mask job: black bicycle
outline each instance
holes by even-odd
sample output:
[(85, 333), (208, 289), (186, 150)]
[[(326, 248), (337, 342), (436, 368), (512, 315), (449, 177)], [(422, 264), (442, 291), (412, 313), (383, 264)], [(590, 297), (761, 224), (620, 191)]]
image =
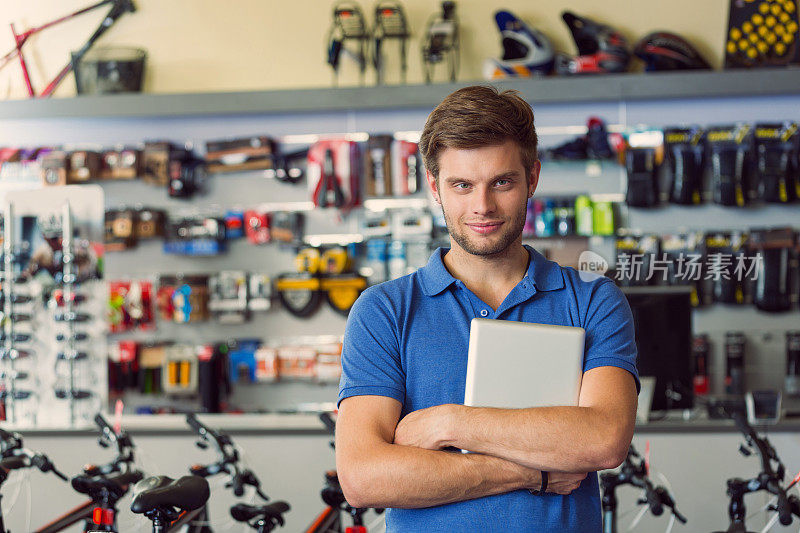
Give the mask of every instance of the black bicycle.
[[(23, 447), (23, 441), (21, 436), (17, 433), (10, 433), (0, 429), (0, 488), (8, 478), (11, 472), (15, 470), (30, 468), (37, 468), (44, 473), (51, 472), (64, 481), (68, 481), (68, 478), (56, 469), (54, 465), (46, 455), (33, 452)], [(6, 532), (2, 511), (2, 507), (0, 505), (0, 533)], [(0, 500), (2, 500), (2, 494), (0, 491)]]
[(637, 501), (637, 505), (648, 505), (650, 512), (655, 516), (663, 515), (664, 507), (670, 508), (674, 517), (682, 523), (687, 523), (686, 518), (678, 512), (673, 499), (666, 488), (662, 486), (654, 486), (650, 480), (646, 462), (637, 452), (632, 444), (619, 471), (602, 473), (600, 477), (600, 484), (602, 492), (603, 533), (617, 533), (617, 508), (616, 487), (623, 485), (630, 485), (644, 489), (644, 497)]
[(727, 494), (730, 500), (728, 511), (730, 522), (728, 529), (717, 533), (748, 533), (745, 523), (746, 515), (746, 509), (744, 503), (744, 496), (749, 493), (765, 491), (775, 496), (775, 503), (770, 505), (769, 510), (777, 512), (777, 518), (783, 526), (791, 525), (794, 516), (800, 517), (800, 499), (795, 495), (787, 495), (788, 490), (794, 486), (795, 481), (786, 487), (782, 486), (785, 474), (785, 468), (775, 450), (766, 437), (760, 437), (748, 422), (744, 413), (739, 410), (729, 414), (745, 438), (745, 444), (740, 446), (740, 452), (745, 456), (751, 456), (754, 448), (759, 455), (761, 463), (761, 472), (751, 479), (733, 478), (727, 480)]
[[(197, 446), (203, 449), (213, 446), (218, 455), (218, 461), (207, 465), (194, 465), (190, 467), (190, 473), (195, 476), (206, 478), (220, 474), (226, 474), (230, 477), (224, 487), (232, 489), (233, 494), (237, 497), (243, 496), (247, 486), (253, 487), (256, 494), (263, 502), (269, 501), (269, 497), (261, 491), (260, 481), (252, 471), (242, 466), (239, 452), (229, 435), (209, 427), (198, 420), (194, 414), (186, 414), (186, 422), (198, 434)], [(246, 522), (253, 528), (260, 532), (266, 532), (284, 524), (283, 514), (291, 508), (286, 502), (275, 502), (268, 505), (249, 505), (241, 503), (234, 505), (231, 509), (231, 515), (236, 521)], [(207, 506), (203, 505), (196, 519), (198, 533), (211, 533)]]
[[(365, 527), (363, 517), (369, 508), (354, 508), (347, 502), (338, 479), (338, 473), (334, 470), (325, 472), (325, 485), (321, 493), (322, 500), (327, 505), (315, 518), (305, 531), (305, 533), (367, 533), (367, 527)], [(320, 419), (332, 434), (335, 434), (335, 422), (328, 412), (320, 413)], [(345, 526), (343, 518), (344, 515), (351, 515), (353, 526)], [(383, 513), (384, 509), (372, 509), (379, 514)], [(334, 441), (329, 445), (334, 448)]]
[[(106, 465), (86, 465), (82, 474), (71, 478), (72, 489), (88, 496), (89, 500), (55, 519), (38, 529), (35, 533), (54, 533), (62, 531), (75, 524), (84, 521), (83, 532), (93, 531), (116, 532), (117, 503), (127, 492), (130, 485), (142, 479), (143, 474), (134, 467), (134, 445), (125, 431), (116, 432), (99, 413), (95, 418), (95, 422), (102, 431), (98, 441), (102, 447), (116, 447), (116, 456)], [(65, 481), (71, 481), (56, 469), (50, 460), (45, 455), (32, 452), (24, 448), (22, 438), (18, 433), (11, 433), (0, 430), (0, 486), (6, 480), (11, 470), (36, 467), (43, 472), (52, 472)], [(0, 510), (0, 533), (5, 533), (2, 515)]]

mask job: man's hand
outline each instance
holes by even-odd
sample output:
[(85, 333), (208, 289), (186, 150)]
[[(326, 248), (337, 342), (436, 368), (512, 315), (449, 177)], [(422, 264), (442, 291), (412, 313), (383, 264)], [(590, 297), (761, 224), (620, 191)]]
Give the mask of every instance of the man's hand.
[(449, 427), (453, 412), (460, 406), (452, 404), (444, 404), (411, 412), (400, 421), (395, 429), (394, 444), (433, 450), (439, 450), (448, 446), (447, 442)]
[[(575, 473), (553, 472), (548, 472), (548, 484), (546, 492), (563, 495), (567, 495), (578, 488), (587, 475), (586, 473)], [(538, 487), (529, 487), (534, 490), (538, 490), (540, 486)]]

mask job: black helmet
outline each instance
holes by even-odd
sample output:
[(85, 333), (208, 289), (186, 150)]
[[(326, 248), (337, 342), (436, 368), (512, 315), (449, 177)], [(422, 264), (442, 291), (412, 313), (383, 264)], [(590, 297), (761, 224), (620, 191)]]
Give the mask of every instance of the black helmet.
[(578, 16), (570, 12), (566, 11), (562, 13), (562, 18), (569, 28), (578, 50), (578, 55), (573, 57), (562, 54), (556, 60), (556, 70), (561, 74), (606, 73), (625, 72), (630, 58), (630, 53), (627, 49), (627, 41), (619, 32), (606, 25), (599, 24), (589, 19)]
[(711, 69), (709, 64), (689, 42), (677, 35), (666, 32), (653, 32), (642, 38), (635, 46), (634, 54), (645, 62), (647, 71), (683, 70), (704, 69)]

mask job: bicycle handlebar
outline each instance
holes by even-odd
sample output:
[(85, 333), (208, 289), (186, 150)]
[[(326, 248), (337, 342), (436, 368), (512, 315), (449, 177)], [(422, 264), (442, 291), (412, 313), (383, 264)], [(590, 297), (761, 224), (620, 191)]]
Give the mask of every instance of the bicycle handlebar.
[(36, 466), (42, 473), (51, 472), (64, 481), (69, 481), (69, 479), (55, 467), (51, 460), (44, 454), (34, 454), (31, 458), (31, 462), (32, 466)]
[(102, 446), (106, 447), (112, 444), (116, 446), (117, 452), (117, 456), (110, 462), (104, 465), (90, 465), (84, 468), (84, 473), (88, 475), (107, 475), (116, 472), (129, 471), (134, 460), (134, 456), (133, 451), (135, 447), (132, 442), (128, 434), (122, 429), (118, 434), (105, 418), (98, 412), (94, 419), (101, 432), (98, 443)]
[(730, 415), (739, 430), (745, 437), (747, 445), (757, 449), (762, 467), (762, 472), (751, 481), (755, 481), (751, 486), (759, 487), (747, 490), (747, 492), (754, 492), (758, 490), (765, 490), (777, 497), (777, 502), (774, 508), (782, 525), (786, 526), (792, 523), (792, 515), (800, 516), (800, 502), (795, 495), (788, 496), (786, 489), (781, 486), (785, 473), (785, 469), (774, 448), (766, 438), (761, 438), (747, 420), (744, 414), (740, 411), (733, 411)]
[[(603, 502), (616, 508), (616, 501), (613, 494), (617, 486), (627, 484), (643, 489), (645, 493), (643, 498), (637, 503), (648, 505), (650, 512), (655, 516), (663, 515), (664, 507), (669, 508), (674, 516), (682, 523), (686, 523), (687, 519), (676, 510), (674, 501), (666, 488), (662, 486), (654, 486), (648, 476), (647, 469), (644, 458), (637, 462), (633, 458), (640, 458), (632, 444), (620, 471), (615, 473), (605, 473), (601, 475), (601, 482), (604, 493)], [(612, 494), (606, 499), (608, 491)]]
[(226, 487), (231, 488), (235, 496), (240, 497), (244, 494), (245, 486), (249, 485), (254, 487), (257, 494), (265, 501), (270, 500), (260, 489), (260, 481), (250, 469), (241, 469), (239, 454), (229, 436), (223, 432), (215, 430), (202, 423), (193, 413), (186, 413), (186, 423), (197, 433), (201, 440), (197, 444), (211, 441), (221, 458), (217, 462), (206, 465), (194, 465), (190, 467), (190, 473), (205, 478), (224, 472), (231, 476), (230, 480), (226, 483)]
[(655, 516), (660, 516), (663, 512), (663, 506), (660, 497), (655, 488), (653, 488), (652, 484), (648, 481), (646, 484), (645, 492), (646, 500), (651, 512)]
[(221, 449), (225, 445), (230, 443), (228, 436), (209, 427), (197, 419), (196, 415), (192, 413), (187, 413), (186, 418), (187, 424), (194, 429), (197, 434), (205, 440), (212, 440), (217, 447)]
[(231, 481), (225, 485), (232, 488), (234, 494), (238, 497), (244, 496), (244, 490), (247, 485), (255, 487), (255, 492), (265, 501), (269, 501), (269, 497), (264, 494), (260, 489), (260, 482), (253, 472), (248, 469), (241, 471), (236, 471), (233, 475)]
[(323, 412), (319, 414), (319, 418), (330, 432), (331, 434), (335, 434), (336, 423), (331, 416), (329, 412)]
[(12, 456), (0, 460), (0, 468), (7, 471), (19, 469), (26, 468), (30, 466), (30, 464), (26, 457), (22, 456)]
[(778, 499), (776, 509), (778, 513), (780, 523), (785, 526), (791, 525), (792, 521), (792, 509), (787, 496), (785, 492), (782, 491), (777, 495)]
[(3, 458), (13, 454), (14, 450), (19, 450), (22, 446), (22, 438), (17, 432), (8, 432), (0, 429), (0, 454)]

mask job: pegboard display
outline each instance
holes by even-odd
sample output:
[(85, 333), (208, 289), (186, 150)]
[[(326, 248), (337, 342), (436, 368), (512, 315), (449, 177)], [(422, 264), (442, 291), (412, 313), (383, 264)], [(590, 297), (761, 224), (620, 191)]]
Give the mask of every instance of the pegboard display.
[[(224, 375), (232, 386), (223, 404), (206, 403), (205, 408), (282, 412), (329, 407), (335, 398), (335, 350), (322, 354), (321, 375), (309, 370), (308, 355), (321, 336), (340, 340), (345, 326), (347, 305), (364, 285), (402, 274), (426, 263), (431, 247), (443, 242), (442, 221), (430, 202), (421, 173), (414, 186), (385, 180), (393, 169), (392, 143), (414, 141), (428, 110), (396, 112), (390, 110), (282, 115), (112, 119), (50, 119), (47, 129), (21, 128), (13, 143), (58, 145), (67, 152), (114, 147), (181, 147), (199, 160), (208, 157), (208, 148), (222, 167), (202, 177), (191, 197), (170, 194), (170, 175), (157, 176), (167, 161), (148, 179), (100, 178), (114, 248), (103, 258), (110, 290), (109, 311), (115, 318), (115, 331), (108, 336), (114, 396), (125, 397), (128, 411), (155, 412), (177, 408), (200, 408), (204, 378)], [(755, 228), (785, 226), (798, 205), (756, 202), (741, 209), (719, 205), (709, 198), (701, 205), (684, 207), (666, 200), (651, 209), (625, 205), (630, 171), (619, 159), (547, 157), (547, 151), (576, 140), (593, 127), (586, 117), (601, 117), (609, 134), (627, 136), (642, 124), (656, 130), (689, 123), (704, 127), (733, 122), (757, 123), (793, 120), (794, 98), (762, 99), (753, 97), (715, 102), (712, 107), (702, 100), (534, 105), (544, 158), (540, 187), (530, 209), (526, 240), (563, 264), (577, 264), (580, 252), (589, 249), (614, 261), (617, 229), (664, 238), (684, 231), (745, 231)], [(793, 300), (790, 312), (770, 315), (750, 305), (736, 307), (715, 303), (694, 311), (694, 332), (710, 334), (711, 392), (725, 391), (724, 334), (738, 328), (749, 334), (747, 371), (754, 386), (781, 388), (784, 360), (779, 339), (796, 324), (797, 304)], [(131, 351), (144, 349), (151, 370), (145, 383), (132, 375), (141, 371), (128, 366)], [(291, 232), (292, 224), (277, 226), (288, 237), (276, 239), (274, 220), (285, 213), (302, 214), (302, 232)], [(177, 246), (169, 236), (183, 232), (209, 238), (195, 249)], [(360, 150), (364, 183), (360, 192), (352, 188), (353, 146)], [(198, 360), (226, 351), (225, 366), (185, 364), (190, 350)], [(326, 276), (342, 275), (342, 265), (349, 266), (334, 298), (319, 274), (324, 265)], [(260, 146), (242, 162), (242, 147), (222, 144), (237, 139), (259, 139)], [(591, 230), (586, 230), (578, 213), (588, 205), (596, 208)], [(331, 172), (352, 187), (337, 192), (335, 183), (320, 179)], [(320, 141), (309, 168), (304, 150)], [(403, 241), (402, 255), (392, 255), (392, 241)], [(214, 239), (221, 226), (232, 238)], [(145, 144), (158, 131), (161, 145)], [(240, 150), (237, 157), (226, 157), (225, 150)], [(280, 163), (264, 154), (282, 154)], [(251, 156), (253, 168), (242, 167)], [(210, 289), (207, 300), (196, 300)], [(357, 261), (344, 259), (339, 249)], [(203, 224), (183, 223), (200, 218)]]

